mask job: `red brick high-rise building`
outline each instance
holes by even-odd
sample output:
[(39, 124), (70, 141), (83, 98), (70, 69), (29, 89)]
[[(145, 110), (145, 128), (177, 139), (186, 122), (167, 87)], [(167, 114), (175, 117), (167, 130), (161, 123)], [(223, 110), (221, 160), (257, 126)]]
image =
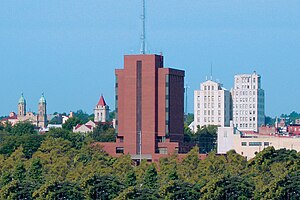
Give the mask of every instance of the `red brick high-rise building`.
[(164, 68), (163, 63), (163, 55), (125, 55), (124, 60), (124, 69), (116, 69), (116, 83), (115, 87), (116, 91), (116, 126), (117, 136), (116, 143), (101, 143), (106, 151), (111, 155), (126, 154), (130, 154), (133, 159), (146, 159), (150, 161), (154, 161), (166, 154), (170, 154), (176, 152), (181, 152), (181, 145), (183, 144), (184, 114), (184, 71), (168, 68)]

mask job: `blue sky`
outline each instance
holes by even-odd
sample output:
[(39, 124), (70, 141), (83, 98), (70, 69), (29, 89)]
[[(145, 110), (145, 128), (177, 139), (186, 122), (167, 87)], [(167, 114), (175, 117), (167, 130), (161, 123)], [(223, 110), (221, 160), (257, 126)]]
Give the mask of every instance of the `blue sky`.
[[(67, 112), (82, 109), (91, 114), (102, 92), (107, 102), (114, 109), (114, 68), (123, 68), (123, 54), (139, 53), (141, 26), (140, 18), (141, 12), (141, 0), (53, 0), (49, 1), (31, 0), (1, 0), (0, 5), (0, 79), (2, 84), (0, 96), (0, 116), (6, 115), (11, 111), (16, 111), (19, 97), (22, 91), (27, 101), (28, 110), (36, 111), (39, 98), (43, 91), (48, 102), (48, 112)], [(300, 111), (300, 93), (299, 89), (300, 65), (300, 1), (294, 0), (253, 0), (249, 1), (241, 0), (183, 0), (179, 1), (171, 0), (147, 0), (147, 45), (150, 53), (163, 53), (166, 67), (180, 68), (186, 71), (185, 81), (189, 85), (188, 110), (193, 112), (193, 90), (198, 89), (200, 82), (205, 81), (205, 77), (209, 76), (211, 62), (213, 67), (213, 77), (223, 83), (226, 88), (230, 89), (233, 85), (233, 78), (234, 74), (258, 72), (262, 77), (262, 84), (266, 97), (266, 115), (274, 116), (293, 111)]]

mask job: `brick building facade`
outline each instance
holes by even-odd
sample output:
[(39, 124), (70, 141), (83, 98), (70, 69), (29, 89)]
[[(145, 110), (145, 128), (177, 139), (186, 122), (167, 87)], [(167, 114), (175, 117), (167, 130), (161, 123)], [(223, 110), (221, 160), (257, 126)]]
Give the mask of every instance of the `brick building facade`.
[(130, 154), (133, 159), (146, 159), (150, 161), (155, 161), (161, 156), (176, 152), (187, 152), (183, 145), (183, 139), (184, 135), (183, 131), (184, 119), (184, 71), (168, 68), (164, 68), (163, 63), (163, 56), (159, 55), (125, 55), (124, 60), (124, 69), (116, 69), (116, 92), (116, 125), (117, 137), (115, 143), (99, 143), (109, 154), (115, 156), (121, 154)]

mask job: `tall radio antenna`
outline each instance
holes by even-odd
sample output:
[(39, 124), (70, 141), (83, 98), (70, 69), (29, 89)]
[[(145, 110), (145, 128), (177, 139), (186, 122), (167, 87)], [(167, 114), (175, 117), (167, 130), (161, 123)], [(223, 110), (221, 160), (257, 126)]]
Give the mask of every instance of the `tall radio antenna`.
[(145, 46), (146, 44), (145, 45), (146, 41), (145, 43), (146, 38), (146, 34), (145, 32), (146, 26), (145, 22), (146, 18), (145, 11), (146, 9), (145, 6), (146, 8), (145, 4), (145, 0), (142, 0), (143, 6), (142, 14), (141, 16), (142, 24), (142, 28), (141, 41), (142, 41), (140, 53), (142, 54), (146, 54), (146, 48)]

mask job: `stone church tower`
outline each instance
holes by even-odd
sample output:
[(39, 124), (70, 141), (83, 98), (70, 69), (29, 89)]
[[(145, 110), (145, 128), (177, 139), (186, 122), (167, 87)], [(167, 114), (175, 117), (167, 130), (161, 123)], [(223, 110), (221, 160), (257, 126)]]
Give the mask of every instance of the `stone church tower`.
[(43, 93), (39, 101), (38, 106), (38, 127), (46, 127), (47, 125), (47, 119), (46, 104), (46, 100)]
[(26, 114), (26, 101), (23, 95), (23, 93), (22, 93), (18, 103), (18, 112), (17, 116), (20, 117), (24, 117)]
[(109, 107), (106, 103), (104, 99), (103, 95), (101, 95), (100, 99), (96, 106), (95, 105), (94, 114), (94, 122), (106, 122), (109, 118)]

